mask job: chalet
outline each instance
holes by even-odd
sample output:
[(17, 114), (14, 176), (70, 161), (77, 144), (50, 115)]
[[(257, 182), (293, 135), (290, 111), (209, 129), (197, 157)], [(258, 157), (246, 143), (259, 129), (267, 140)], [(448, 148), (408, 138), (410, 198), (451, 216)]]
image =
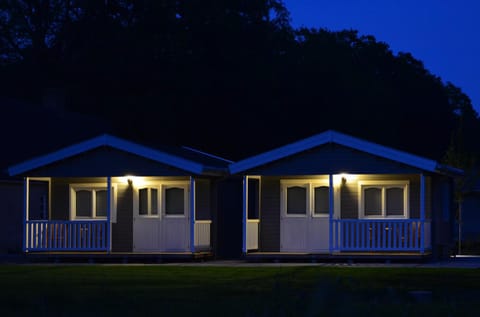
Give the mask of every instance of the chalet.
[[(33, 158), (9, 167), (8, 172), (10, 176), (22, 176), (24, 180), (23, 203), (23, 251), (31, 254), (41, 252), (66, 252), (83, 253), (87, 252), (114, 253), (149, 253), (193, 256), (201, 252), (211, 252), (213, 181), (217, 177), (223, 175), (231, 162), (190, 148), (148, 147), (113, 136), (104, 134), (41, 156)], [(32, 213), (30, 208), (34, 202), (31, 189), (33, 184), (44, 183), (48, 191), (43, 213)]]
[(328, 131), (231, 164), (228, 169), (232, 175), (243, 176), (243, 190), (242, 251), (247, 257), (255, 258), (317, 255), (321, 257), (350, 256), (408, 256), (419, 257), (442, 253), (451, 246), (454, 221), (453, 177), (461, 175), (462, 171), (431, 160), (370, 142), (334, 131)]

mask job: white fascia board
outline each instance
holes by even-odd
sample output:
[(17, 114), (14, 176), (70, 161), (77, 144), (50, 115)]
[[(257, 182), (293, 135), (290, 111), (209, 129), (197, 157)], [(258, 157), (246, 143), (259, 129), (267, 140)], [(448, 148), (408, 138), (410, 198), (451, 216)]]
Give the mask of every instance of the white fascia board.
[(143, 157), (197, 174), (201, 174), (204, 167), (200, 164), (158, 151), (141, 145), (105, 134), (94, 138), (62, 149), (43, 156), (9, 167), (8, 172), (11, 177), (33, 169), (85, 152), (101, 146), (108, 146)]
[(33, 169), (73, 156), (90, 150), (99, 146), (103, 145), (105, 141), (106, 135), (102, 135), (92, 139), (70, 146), (64, 148), (46, 155), (35, 158), (16, 165), (12, 166), (8, 168), (8, 172), (10, 176), (14, 176)]
[(437, 169), (437, 162), (433, 160), (428, 159), (388, 147), (373, 143), (336, 132), (335, 131), (332, 142), (342, 145), (377, 156), (418, 168), (426, 171), (435, 172)]
[(203, 170), (203, 165), (198, 163), (193, 162), (185, 159), (143, 146), (129, 141), (123, 140), (119, 138), (111, 136), (107, 136), (108, 140), (108, 145), (114, 148), (128, 152), (162, 163), (187, 171), (197, 174), (201, 174)]
[(269, 163), (312, 148), (332, 141), (332, 131), (326, 131), (326, 132), (318, 134), (300, 141), (289, 144), (260, 154), (237, 162), (229, 166), (230, 173), (233, 174), (239, 173), (255, 167)]
[(438, 165), (436, 161), (431, 160), (417, 156), (404, 152), (346, 135), (332, 130), (327, 131), (319, 134), (285, 146), (254, 156), (230, 165), (229, 169), (232, 174), (243, 172), (252, 168), (260, 166), (289, 156), (328, 143), (334, 143), (348, 147), (374, 155), (415, 167), (428, 171), (436, 172)]

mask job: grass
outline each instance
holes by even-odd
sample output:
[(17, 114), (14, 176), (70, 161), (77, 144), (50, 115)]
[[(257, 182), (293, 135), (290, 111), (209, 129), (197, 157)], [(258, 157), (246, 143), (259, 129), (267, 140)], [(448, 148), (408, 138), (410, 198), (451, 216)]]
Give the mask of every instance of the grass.
[(472, 269), (380, 268), (309, 267), (221, 267), (141, 266), (77, 266), (34, 265), (30, 266), (0, 266), (0, 316), (205, 316), (424, 316), (480, 316), (480, 272)]

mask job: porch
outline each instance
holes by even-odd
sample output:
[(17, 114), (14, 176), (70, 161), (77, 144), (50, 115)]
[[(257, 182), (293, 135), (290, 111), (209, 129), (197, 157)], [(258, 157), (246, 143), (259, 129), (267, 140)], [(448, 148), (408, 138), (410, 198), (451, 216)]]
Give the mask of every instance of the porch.
[(423, 174), (386, 175), (360, 175), (330, 174), (332, 175), (284, 176), (245, 176), (243, 181), (244, 187), (243, 215), (244, 219), (243, 253), (248, 256), (252, 254), (276, 257), (281, 254), (291, 254), (303, 257), (347, 256), (356, 255), (372, 256), (374, 254), (396, 255), (429, 254), (432, 249), (432, 223), (431, 178)]
[[(132, 253), (147, 254), (176, 254), (180, 259), (182, 254), (196, 254), (211, 253), (211, 222), (204, 198), (196, 195), (199, 186), (204, 191), (205, 180), (188, 177), (178, 177), (160, 178), (127, 176), (129, 177), (51, 178), (24, 178), (24, 198), (23, 251), (27, 253), (64, 253), (70, 255), (76, 253), (86, 256), (93, 253), (106, 254)], [(48, 195), (44, 202), (45, 210), (41, 216), (30, 212), (32, 201), (29, 188), (32, 181), (48, 183)], [(175, 208), (175, 214), (169, 213)]]
[[(26, 238), (25, 245), (25, 252), (38, 251), (46, 252), (59, 251), (83, 251), (87, 252), (102, 251), (111, 251), (107, 237), (107, 229), (108, 225), (107, 221), (94, 220), (86, 221), (30, 220), (26, 220), (25, 225)], [(210, 250), (210, 232), (211, 220), (201, 220), (194, 223), (194, 251)]]

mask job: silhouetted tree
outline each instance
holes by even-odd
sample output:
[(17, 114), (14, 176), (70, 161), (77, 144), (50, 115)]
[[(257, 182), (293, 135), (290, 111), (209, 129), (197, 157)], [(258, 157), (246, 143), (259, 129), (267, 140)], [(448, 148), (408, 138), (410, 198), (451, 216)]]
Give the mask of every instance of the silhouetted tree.
[(408, 53), (394, 54), (386, 43), (377, 41), (373, 36), (359, 36), (356, 30), (331, 31), (324, 29), (291, 28), (288, 11), (281, 0), (106, 0), (61, 0), (5, 0), (0, 5), (0, 94), (40, 101), (46, 91), (63, 91), (66, 106), (69, 110), (91, 114), (110, 120), (119, 134), (149, 143), (186, 143), (236, 159), (332, 128), (388, 145), (437, 159), (444, 156), (452, 133), (459, 126), (458, 113), (462, 112), (465, 147), (476, 153), (480, 151), (474, 135), (479, 132), (479, 118), (455, 86), (430, 73), (421, 62)]

